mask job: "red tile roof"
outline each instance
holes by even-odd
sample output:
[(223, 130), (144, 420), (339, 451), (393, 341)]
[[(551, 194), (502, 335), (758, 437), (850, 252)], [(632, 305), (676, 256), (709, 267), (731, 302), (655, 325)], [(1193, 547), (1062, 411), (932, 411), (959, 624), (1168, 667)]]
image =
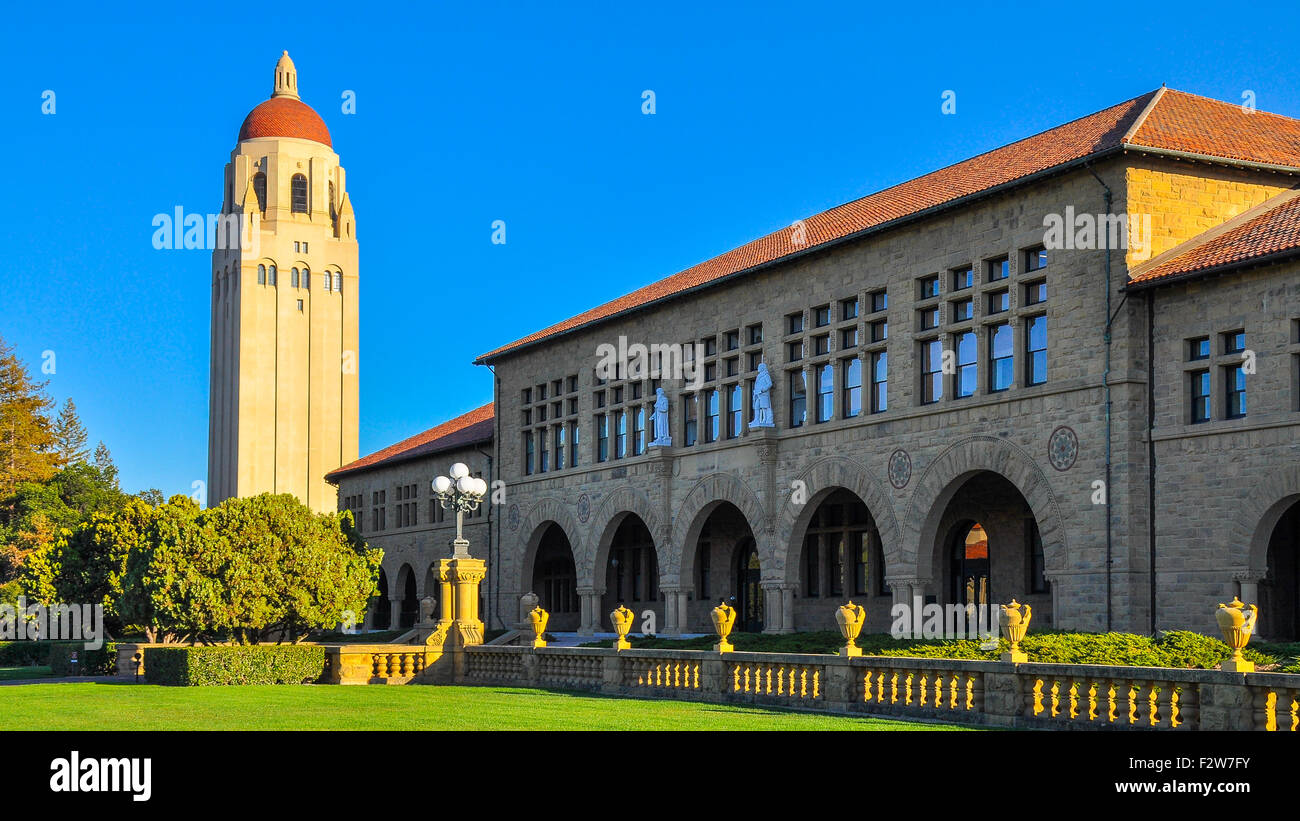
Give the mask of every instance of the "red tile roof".
[(286, 137), (312, 140), (332, 147), (329, 131), (321, 117), (309, 106), (297, 99), (289, 97), (275, 97), (262, 102), (247, 115), (241, 126), (238, 138), (238, 142), (261, 137)]
[(326, 475), (326, 481), (335, 482), (344, 475), (367, 469), (371, 469), (454, 449), (461, 448), (489, 441), (493, 438), (494, 422), (493, 404), (489, 403), (483, 406), (332, 471)]
[(1138, 287), (1247, 264), (1273, 261), (1300, 255), (1300, 189), (1294, 189), (1278, 195), (1216, 228), (1162, 254), (1131, 272), (1129, 287)]
[(530, 344), (607, 319), (870, 229), (878, 229), (942, 206), (1070, 164), (1126, 148), (1185, 152), (1228, 161), (1243, 161), (1300, 168), (1300, 121), (1177, 91), (1161, 89), (802, 220), (802, 244), (795, 225), (773, 233), (480, 356), (475, 362), (483, 363)]

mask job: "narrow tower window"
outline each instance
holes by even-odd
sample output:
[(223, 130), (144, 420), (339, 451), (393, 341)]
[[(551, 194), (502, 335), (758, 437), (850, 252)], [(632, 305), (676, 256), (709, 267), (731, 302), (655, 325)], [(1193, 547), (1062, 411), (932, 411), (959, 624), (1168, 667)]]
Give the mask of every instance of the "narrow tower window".
[(266, 174), (259, 172), (253, 176), (253, 183), (255, 195), (257, 199), (259, 210), (265, 211), (266, 207), (267, 194), (266, 185)]
[(307, 178), (301, 174), (295, 174), (291, 180), (291, 211), (294, 213), (308, 213)]

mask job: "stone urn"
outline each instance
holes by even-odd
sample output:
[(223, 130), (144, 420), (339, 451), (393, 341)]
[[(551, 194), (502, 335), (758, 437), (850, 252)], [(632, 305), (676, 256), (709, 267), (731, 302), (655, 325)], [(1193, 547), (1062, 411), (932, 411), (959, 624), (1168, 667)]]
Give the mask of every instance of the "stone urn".
[(862, 656), (862, 649), (856, 646), (855, 642), (865, 622), (865, 612), (861, 605), (856, 605), (851, 600), (846, 604), (841, 606), (836, 610), (835, 618), (841, 633), (846, 642), (845, 646), (839, 651), (839, 655), (849, 657)]
[(528, 618), (534, 634), (532, 645), (535, 648), (545, 647), (547, 644), (543, 637), (549, 618), (549, 613), (539, 606), (535, 606), (528, 614)]
[(1219, 603), (1216, 618), (1226, 642), (1233, 652), (1232, 658), (1223, 662), (1221, 667), (1224, 671), (1235, 672), (1254, 672), (1255, 664), (1244, 659), (1243, 652), (1253, 634), (1257, 622), (1258, 610), (1254, 604), (1247, 605), (1235, 598), (1229, 605)]
[(525, 624), (529, 622), (531, 610), (540, 605), (540, 599), (535, 593), (530, 591), (520, 597), (519, 606), (519, 620), (521, 624)]
[(1025, 638), (1032, 614), (1030, 605), (1022, 605), (1014, 599), (1009, 605), (1000, 605), (1001, 611), (999, 618), (999, 625), (1001, 630), (1007, 637), (1010, 644), (1009, 651), (1002, 654), (1001, 659), (1006, 662), (1019, 663), (1028, 661), (1027, 655), (1019, 647), (1019, 643)]
[(631, 629), (635, 614), (624, 605), (620, 605), (617, 609), (611, 612), (610, 617), (617, 635), (615, 646), (616, 650), (630, 649), (631, 646), (626, 637)]
[(728, 637), (734, 626), (736, 615), (735, 609), (723, 601), (711, 611), (711, 616), (719, 641), (714, 646), (714, 651), (721, 653), (734, 651), (734, 646), (728, 641)]

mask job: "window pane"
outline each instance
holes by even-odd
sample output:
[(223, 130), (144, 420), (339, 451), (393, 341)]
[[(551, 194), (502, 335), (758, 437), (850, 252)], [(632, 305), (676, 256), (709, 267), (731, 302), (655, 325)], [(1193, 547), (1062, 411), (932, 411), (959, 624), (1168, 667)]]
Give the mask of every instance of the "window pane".
[(833, 368), (829, 365), (822, 365), (817, 368), (818, 393), (817, 414), (817, 422), (827, 422), (832, 416), (833, 412)]
[(789, 378), (790, 386), (790, 427), (796, 427), (802, 426), (806, 420), (806, 388), (803, 370), (791, 371)]
[(1001, 324), (992, 327), (989, 341), (991, 366), (990, 373), (990, 391), (996, 391), (1005, 390), (1011, 386), (1013, 379), (1013, 339), (1014, 335), (1010, 324)]
[(843, 369), (843, 392), (844, 396), (842, 413), (845, 418), (851, 418), (859, 415), (862, 409), (861, 396), (861, 360), (855, 357), (844, 362)]

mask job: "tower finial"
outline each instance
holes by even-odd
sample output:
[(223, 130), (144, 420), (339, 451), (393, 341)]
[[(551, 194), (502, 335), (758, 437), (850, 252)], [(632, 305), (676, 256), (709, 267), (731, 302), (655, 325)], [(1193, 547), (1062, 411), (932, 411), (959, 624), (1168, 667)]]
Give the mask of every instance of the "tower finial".
[(272, 97), (287, 97), (295, 99), (299, 99), (296, 70), (293, 62), (289, 56), (288, 51), (284, 50), (276, 65), (274, 87)]

